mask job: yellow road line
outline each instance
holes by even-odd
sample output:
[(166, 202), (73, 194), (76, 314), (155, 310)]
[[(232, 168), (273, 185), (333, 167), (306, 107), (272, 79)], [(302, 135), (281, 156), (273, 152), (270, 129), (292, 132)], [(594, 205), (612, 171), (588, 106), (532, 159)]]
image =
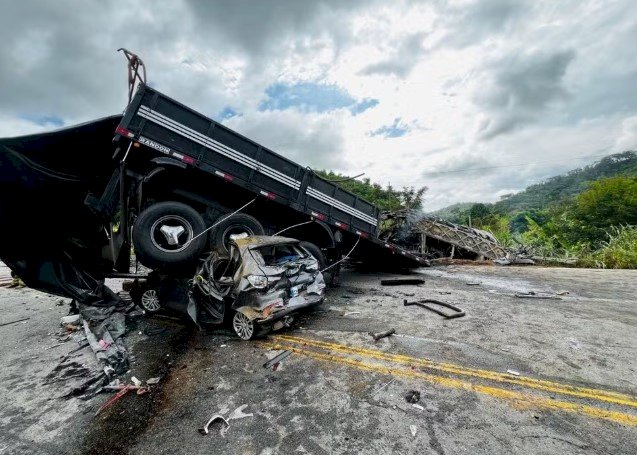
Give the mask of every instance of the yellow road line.
[(272, 337), (278, 340), (301, 344), (352, 354), (393, 362), (404, 364), (421, 366), (431, 369), (448, 373), (519, 385), (525, 387), (582, 398), (601, 401), (633, 407), (637, 407), (637, 400), (629, 395), (605, 390), (582, 387), (525, 377), (514, 377), (503, 373), (463, 367), (458, 365), (434, 362), (426, 359), (420, 359), (403, 355), (390, 354), (379, 351), (362, 348), (357, 348), (321, 341), (284, 335), (279, 335)]
[(261, 346), (272, 349), (281, 350), (290, 350), (294, 353), (321, 361), (326, 361), (374, 372), (413, 379), (420, 379), (449, 388), (469, 390), (501, 399), (510, 400), (521, 405), (553, 410), (557, 410), (575, 413), (595, 418), (607, 420), (629, 426), (637, 426), (637, 417), (632, 415), (589, 406), (548, 399), (499, 388), (475, 384), (457, 379), (409, 370), (401, 368), (389, 367), (365, 362), (360, 360), (309, 351), (283, 344), (266, 342), (260, 342)]

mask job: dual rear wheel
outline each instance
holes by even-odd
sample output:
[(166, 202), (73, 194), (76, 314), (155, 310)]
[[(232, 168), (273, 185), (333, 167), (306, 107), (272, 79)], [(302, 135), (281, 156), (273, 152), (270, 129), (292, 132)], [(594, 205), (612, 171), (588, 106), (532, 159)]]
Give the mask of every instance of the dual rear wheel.
[(215, 249), (227, 254), (232, 235), (243, 234), (248, 236), (264, 234), (263, 226), (253, 217), (247, 214), (239, 213), (229, 216), (225, 215), (219, 218), (218, 223), (211, 233), (207, 232), (205, 223), (201, 215), (191, 207), (180, 202), (168, 201), (154, 204), (141, 212), (134, 224), (132, 238), (137, 259), (145, 266), (154, 269), (176, 269), (193, 263), (207, 250)]

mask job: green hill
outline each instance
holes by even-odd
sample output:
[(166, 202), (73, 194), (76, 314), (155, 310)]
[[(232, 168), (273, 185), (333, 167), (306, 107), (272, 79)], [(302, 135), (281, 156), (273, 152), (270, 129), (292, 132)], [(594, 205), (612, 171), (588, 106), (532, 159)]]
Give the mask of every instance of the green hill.
[(546, 208), (551, 205), (583, 192), (591, 182), (603, 178), (618, 176), (637, 176), (637, 152), (627, 151), (622, 153), (610, 155), (586, 167), (573, 170), (564, 175), (552, 177), (541, 183), (529, 186), (524, 190), (508, 197), (494, 204), (497, 211), (510, 214), (515, 212)]
[(475, 202), (464, 202), (451, 205), (435, 211), (430, 212), (427, 214), (453, 223), (461, 224), (464, 223), (466, 218), (465, 214), (477, 203)]
[(541, 183), (529, 186), (523, 191), (504, 197), (499, 201), (493, 204), (487, 204), (472, 202), (457, 203), (429, 213), (439, 218), (456, 223), (465, 223), (469, 212), (474, 205), (486, 206), (499, 213), (511, 215), (520, 212), (543, 210), (550, 206), (568, 199), (586, 190), (591, 182), (599, 179), (620, 176), (628, 176), (637, 177), (637, 151), (627, 151), (621, 153), (610, 155), (588, 166), (570, 171), (566, 174), (552, 177)]

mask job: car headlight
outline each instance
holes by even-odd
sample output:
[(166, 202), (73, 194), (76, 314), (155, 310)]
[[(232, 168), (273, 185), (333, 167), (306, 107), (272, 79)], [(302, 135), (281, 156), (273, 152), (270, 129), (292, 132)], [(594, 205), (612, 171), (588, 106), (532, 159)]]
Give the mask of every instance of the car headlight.
[(247, 279), (251, 285), (255, 288), (260, 289), (266, 288), (268, 284), (268, 280), (266, 276), (260, 275), (248, 275)]

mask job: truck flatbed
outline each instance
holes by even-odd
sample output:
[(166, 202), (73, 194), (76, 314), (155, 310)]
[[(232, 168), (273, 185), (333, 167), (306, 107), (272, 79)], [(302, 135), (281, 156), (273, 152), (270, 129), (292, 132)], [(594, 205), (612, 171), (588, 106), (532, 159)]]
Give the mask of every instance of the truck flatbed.
[(380, 209), (367, 201), (318, 176), (315, 172), (284, 157), (144, 84), (140, 84), (125, 113), (116, 131), (120, 138), (131, 140), (192, 167), (301, 213), (325, 223), (344, 233), (358, 236), (363, 240), (357, 252), (368, 259), (373, 255), (392, 256), (392, 262), (400, 262), (402, 266), (412, 268), (428, 264), (424, 259), (398, 246), (379, 239)]

